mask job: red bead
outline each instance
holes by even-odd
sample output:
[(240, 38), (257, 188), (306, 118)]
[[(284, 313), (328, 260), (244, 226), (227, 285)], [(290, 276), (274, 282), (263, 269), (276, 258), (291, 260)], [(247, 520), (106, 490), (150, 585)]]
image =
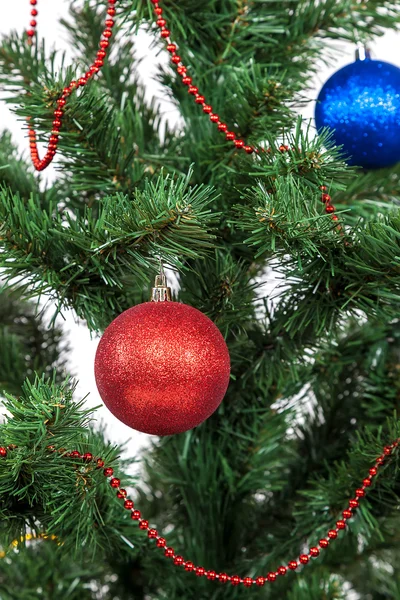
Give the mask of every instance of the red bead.
[(247, 154), (252, 154), (254, 151), (254, 149), (250, 146), (245, 146), (244, 149)]
[(134, 504), (132, 500), (128, 499), (126, 499), (124, 503), (124, 508), (128, 510), (131, 510), (133, 508)]
[(269, 572), (267, 575), (267, 579), (269, 582), (273, 582), (276, 581), (276, 573), (274, 572)]
[(58, 117), (62, 117), (63, 115), (63, 111), (59, 109), (56, 109), (54, 112), (54, 116)]
[(114, 20), (110, 18), (111, 19), (107, 19), (105, 22), (106, 27), (111, 28), (114, 26)]
[(190, 85), (192, 82), (192, 78), (187, 76), (186, 76), (182, 78), (182, 83), (186, 85)]
[(167, 29), (163, 29), (161, 32), (161, 37), (166, 38), (168, 38), (170, 35), (170, 31)]
[(30, 26), (34, 28), (34, 26), (35, 28), (37, 24), (36, 19), (35, 21), (34, 19), (30, 21)]
[(154, 13), (159, 16), (163, 13), (163, 9), (160, 7), (155, 7), (154, 9)]
[(182, 556), (176, 556), (174, 559), (174, 564), (177, 566), (182, 566), (184, 560)]
[(158, 5), (159, 1), (160, 0), (151, 0), (151, 3), (157, 5)]
[(99, 46), (103, 49), (107, 48), (109, 45), (109, 44), (108, 40), (101, 40)]
[(212, 112), (212, 108), (211, 105), (205, 104), (203, 107), (203, 112), (207, 114), (209, 114)]
[(29, 37), (33, 37), (35, 35), (35, 31), (32, 29), (28, 29), (30, 30), (26, 30), (28, 31), (26, 32)]
[(309, 561), (309, 556), (304, 554), (301, 554), (299, 558), (300, 563), (303, 564), (307, 564)]
[(196, 95), (198, 92), (198, 88), (196, 86), (190, 85), (188, 89), (188, 93), (194, 95)]
[(218, 130), (222, 132), (226, 132), (228, 128), (226, 124), (224, 123), (220, 123), (218, 126)]
[(312, 557), (316, 557), (319, 556), (320, 552), (318, 548), (316, 547), (311, 547), (309, 551), (309, 552)]
[(384, 458), (385, 457), (381, 456), (377, 458), (376, 461), (377, 464), (380, 465), (384, 463)]
[(160, 537), (157, 541), (156, 544), (157, 547), (160, 548), (164, 548), (166, 546), (166, 542), (165, 538)]
[(379, 470), (375, 467), (373, 467), (369, 469), (369, 474), (372, 476), (376, 476), (378, 471)]
[(216, 572), (211, 570), (206, 573), (207, 579), (214, 581), (216, 578)]
[(321, 191), (326, 192), (328, 188), (327, 187), (326, 185), (321, 185), (320, 188)]
[(7, 455), (7, 449), (4, 447), (0, 447), (0, 457), (6, 457)]
[(167, 49), (170, 53), (174, 53), (176, 51), (177, 47), (174, 43), (171, 43), (167, 45)]
[[(337, 221), (339, 220), (339, 217), (336, 215), (334, 214), (331, 216), (332, 220)], [(340, 227), (341, 226), (337, 227), (340, 228)]]
[[(85, 453), (82, 458), (83, 458), (83, 460), (87, 462), (91, 462), (93, 460), (93, 456), (92, 454), (88, 452), (89, 453)], [(60, 125), (62, 124), (59, 121)]]
[(157, 26), (162, 27), (164, 27), (166, 24), (166, 20), (162, 18), (161, 18), (156, 21)]
[(360, 505), (359, 504), (358, 500), (354, 499), (351, 499), (349, 502), (349, 506), (352, 508), (356, 508)]
[(391, 455), (392, 451), (392, 448), (390, 446), (386, 446), (384, 449), (384, 454), (388, 456)]
[(329, 530), (328, 533), (328, 537), (331, 539), (336, 539), (337, 537), (337, 531), (335, 530)]
[(38, 11), (36, 9), (32, 9), (30, 15), (36, 17), (38, 15)]
[(371, 480), (367, 478), (363, 480), (363, 486), (366, 487), (370, 487), (371, 485)]
[(231, 584), (235, 586), (236, 586), (240, 584), (240, 577), (237, 575), (235, 575), (231, 577)]
[(57, 100), (57, 104), (60, 106), (65, 106), (66, 102), (65, 98), (61, 98)]
[(329, 203), (331, 200), (331, 196), (329, 194), (325, 193), (323, 193), (321, 197), (322, 202), (327, 203)]
[(116, 0), (108, 0), (108, 2), (111, 6), (112, 5), (116, 4)]
[(350, 519), (352, 517), (352, 513), (351, 511), (346, 509), (342, 512), (342, 516), (346, 519)]
[(201, 95), (197, 94), (199, 95), (196, 95), (195, 102), (198, 104), (203, 104), (205, 101), (205, 97)]
[(158, 531), (156, 529), (152, 528), (153, 529), (149, 529), (148, 534), (149, 539), (153, 539), (157, 538), (158, 534)]
[(261, 587), (265, 585), (265, 583), (266, 579), (264, 577), (258, 576), (255, 581), (257, 586)]
[(127, 494), (127, 491), (125, 489), (121, 489), (117, 491), (117, 498), (122, 499), (126, 498)]
[(139, 524), (139, 528), (142, 530), (147, 530), (149, 528), (149, 524), (147, 520), (142, 520)]
[(234, 146), (235, 144), (236, 148), (243, 148), (245, 144), (243, 140), (239, 139), (238, 139), (234, 141)]
[(233, 141), (235, 138), (235, 133), (233, 132), (227, 132), (226, 135), (226, 139), (229, 141)]
[(178, 55), (174, 55), (171, 60), (175, 64), (179, 64), (181, 60), (181, 57)]
[(171, 547), (167, 547), (169, 548), (166, 548), (164, 553), (167, 558), (172, 558), (174, 555), (174, 549)]
[(287, 571), (287, 568), (284, 566), (280, 566), (277, 570), (278, 574), (281, 576), (282, 576), (286, 575)]
[(220, 573), (219, 576), (219, 582), (221, 583), (225, 583), (229, 580), (229, 576), (225, 573)]
[(177, 73), (180, 75), (184, 75), (187, 71), (187, 67), (186, 67), (182, 65), (177, 68)]
[(356, 497), (361, 498), (359, 497), (364, 497), (365, 495), (365, 490), (361, 488), (359, 489), (357, 489), (355, 493)]
[(110, 482), (111, 487), (116, 488), (118, 488), (120, 485), (120, 479), (116, 478), (112, 478)]
[(109, 15), (113, 17), (114, 15), (115, 17), (116, 12), (115, 8), (108, 8), (107, 13)]
[(79, 451), (75, 450), (70, 453), (70, 457), (74, 459), (78, 459), (81, 458), (81, 455)]
[(37, 0), (30, 0), (30, 4), (34, 6), (35, 5), (37, 4)]
[(107, 39), (111, 38), (112, 36), (112, 31), (110, 29), (106, 29), (104, 30), (102, 35)]
[(329, 544), (329, 541), (326, 539), (321, 539), (319, 542), (319, 546), (322, 548), (327, 548)]
[(346, 524), (344, 520), (338, 520), (336, 523), (336, 525), (337, 529), (341, 529), (339, 530), (345, 529), (346, 525)]
[(279, 146), (279, 151), (281, 152), (285, 152), (289, 150), (289, 147), (287, 145), (283, 145), (283, 144)]
[(94, 65), (100, 68), (104, 65), (104, 61), (101, 59), (99, 58), (94, 61)]
[(290, 561), (288, 564), (289, 569), (294, 570), (296, 570), (298, 566), (298, 565), (297, 561)]
[(194, 564), (190, 561), (189, 561), (185, 563), (185, 570), (189, 572), (193, 570), (194, 568)]
[(243, 580), (243, 585), (246, 587), (251, 587), (253, 585), (253, 581), (251, 577), (245, 577)]
[(213, 123), (217, 123), (219, 120), (219, 116), (216, 114), (212, 113), (211, 115), (210, 113), (210, 119)]
[(335, 207), (332, 205), (328, 205), (330, 204), (326, 205), (325, 210), (328, 213), (333, 213), (335, 211)]
[(195, 572), (196, 576), (200, 577), (205, 575), (205, 568), (200, 566), (195, 568)]

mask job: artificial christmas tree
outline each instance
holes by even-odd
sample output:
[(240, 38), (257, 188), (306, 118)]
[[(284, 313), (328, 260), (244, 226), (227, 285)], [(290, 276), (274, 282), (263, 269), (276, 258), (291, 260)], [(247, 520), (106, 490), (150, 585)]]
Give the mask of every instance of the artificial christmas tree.
[[(31, 28), (25, 36), (9, 35), (0, 47), (0, 81), (28, 132), (34, 168), (40, 172), (56, 159), (58, 180), (45, 188), (4, 132), (0, 142), (1, 267), (5, 284), (0, 299), (8, 307), (2, 316), (5, 421), (0, 427), (0, 600), (44, 598), (132, 599), (236, 598), (400, 598), (398, 531), (399, 484), (397, 478), (400, 327), (399, 323), (399, 165), (370, 173), (348, 166), (326, 131), (319, 135), (296, 116), (296, 106), (331, 39), (371, 39), (400, 22), (400, 7), (395, 2), (247, 2), (137, 1), (71, 2), (71, 19), (65, 24), (76, 52), (76, 64), (57, 72), (39, 37), (40, 6), (31, 0)], [(179, 274), (177, 300), (200, 310), (216, 324), (230, 348), (231, 376), (226, 396), (217, 411), (197, 428), (153, 442), (135, 479), (127, 475), (128, 464), (92, 423), (96, 413), (74, 396), (74, 385), (65, 372), (59, 336), (26, 299), (48, 294), (60, 313), (71, 307), (93, 332), (102, 333), (120, 313), (145, 301), (161, 262)], [(145, 98), (143, 83), (135, 77), (134, 36), (139, 25), (147, 28), (156, 43), (171, 57), (171, 68), (160, 69), (159, 78), (181, 112), (182, 124), (161, 129), (159, 107)], [(283, 279), (272, 300), (262, 297), (261, 285), (271, 264)], [(42, 159), (36, 141), (50, 143)]]

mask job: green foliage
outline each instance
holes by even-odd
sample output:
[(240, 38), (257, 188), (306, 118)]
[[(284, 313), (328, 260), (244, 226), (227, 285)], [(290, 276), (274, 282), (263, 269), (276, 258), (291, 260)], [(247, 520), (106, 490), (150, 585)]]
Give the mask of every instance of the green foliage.
[[(16, 446), (0, 464), (1, 529), (0, 533), (2, 547), (8, 547), (14, 539), (19, 539), (28, 530), (55, 536), (66, 552), (82, 552), (92, 559), (100, 552), (126, 550), (126, 542), (123, 534), (127, 521), (118, 501), (109, 502), (109, 494), (102, 470), (92, 463), (84, 464), (81, 460), (73, 461), (62, 451), (52, 452), (48, 447), (78, 449), (81, 453), (89, 452), (104, 459), (107, 465), (123, 469), (123, 462), (117, 460), (120, 448), (110, 446), (106, 441), (102, 432), (87, 430), (93, 418), (93, 409), (84, 409), (84, 399), (78, 402), (73, 401), (74, 386), (67, 381), (61, 384), (43, 377), (25, 383), (20, 398), (7, 394), (4, 406), (8, 413), (5, 421), (0, 427), (1, 439), (5, 445), (12, 444)], [(128, 485), (130, 479), (126, 474), (123, 478)]]
[(32, 197), (27, 201), (6, 189), (0, 191), (1, 200), (0, 215), (2, 222), (2, 242), (5, 249), (1, 263), (8, 277), (22, 276), (31, 290), (29, 295), (51, 293), (56, 297), (58, 311), (65, 307), (73, 306), (79, 316), (86, 319), (90, 328), (98, 330), (108, 325), (116, 312), (121, 312), (131, 305), (134, 289), (149, 283), (151, 271), (157, 270), (159, 258), (178, 268), (182, 267), (182, 258), (201, 258), (213, 245), (214, 238), (209, 229), (216, 217), (207, 206), (215, 197), (215, 192), (206, 186), (188, 187), (188, 178), (182, 177), (177, 179), (159, 178), (155, 183), (147, 182), (143, 191), (137, 190), (133, 200), (122, 194), (102, 198), (98, 210), (86, 208), (81, 217), (76, 218), (67, 212), (58, 212), (53, 204), (43, 211), (39, 197)]
[[(310, 94), (309, 86), (322, 61), (333, 63), (335, 40), (368, 41), (400, 25), (399, 5), (394, 1), (304, 0), (265, 1), (163, 0), (162, 6), (183, 60), (195, 82), (230, 129), (258, 148), (252, 156), (234, 151), (188, 94), (171, 65), (157, 70), (156, 78), (181, 115), (178, 126), (170, 128), (156, 98), (148, 98), (145, 81), (139, 77), (135, 35), (140, 27), (150, 35), (156, 48), (162, 48), (149, 0), (119, 0), (111, 51), (99, 76), (68, 99), (61, 134), (56, 183), (44, 184), (15, 148), (8, 132), (0, 136), (0, 264), (8, 286), (0, 289), (0, 380), (6, 391), (7, 418), (0, 428), (0, 445), (18, 445), (0, 464), (0, 544), (6, 554), (0, 561), (0, 600), (44, 598), (209, 600), (248, 599), (341, 600), (353, 595), (380, 600), (399, 597), (398, 561), (399, 497), (397, 454), (386, 465), (346, 531), (313, 564), (263, 587), (246, 590), (220, 585), (177, 569), (136, 531), (97, 469), (49, 450), (48, 445), (104, 456), (134, 489), (138, 507), (181, 554), (205, 567), (254, 576), (274, 570), (325, 536), (385, 444), (399, 437), (399, 274), (400, 204), (399, 166), (367, 173), (347, 166), (327, 131), (317, 138), (310, 124), (295, 116)], [(195, 306), (213, 318), (225, 337), (231, 354), (232, 376), (227, 395), (217, 412), (204, 425), (184, 434), (154, 442), (144, 455), (139, 484), (127, 474), (127, 464), (92, 424), (93, 412), (73, 399), (73, 383), (64, 380), (59, 331), (45, 326), (25, 299), (44, 296), (59, 313), (71, 308), (95, 331), (101, 331), (118, 313), (148, 297), (148, 288), (161, 260), (179, 274), (177, 299)], [(65, 85), (85, 71), (96, 52), (105, 12), (103, 3), (71, 1), (70, 16), (63, 23), (75, 55), (73, 68), (41, 42), (30, 48), (15, 32), (4, 38), (0, 47), (0, 84), (20, 119), (32, 118), (41, 141), (46, 141), (57, 99)], [(320, 186), (327, 185), (340, 218), (336, 223), (324, 211)], [(28, 531), (56, 535), (57, 541), (41, 540), (9, 546)]]
[(48, 324), (36, 315), (36, 307), (32, 304), (21, 298), (22, 290), (17, 287), (12, 290), (3, 286), (0, 290), (0, 391), (18, 394), (26, 377), (33, 377), (35, 372), (51, 375), (56, 368), (56, 376), (58, 380), (64, 378), (65, 358), (68, 347), (62, 340), (62, 333), (60, 329), (54, 327), (49, 329)]

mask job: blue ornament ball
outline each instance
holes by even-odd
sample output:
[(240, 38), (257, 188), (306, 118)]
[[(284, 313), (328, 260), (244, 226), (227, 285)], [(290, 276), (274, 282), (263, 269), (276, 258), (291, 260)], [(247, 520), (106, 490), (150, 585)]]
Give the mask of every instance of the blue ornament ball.
[(316, 106), (315, 117), (318, 133), (325, 127), (331, 129), (335, 144), (343, 147), (348, 164), (361, 166), (366, 169), (389, 167), (400, 161), (400, 69), (386, 62), (367, 58), (346, 66), (335, 73), (324, 85), (319, 95)]

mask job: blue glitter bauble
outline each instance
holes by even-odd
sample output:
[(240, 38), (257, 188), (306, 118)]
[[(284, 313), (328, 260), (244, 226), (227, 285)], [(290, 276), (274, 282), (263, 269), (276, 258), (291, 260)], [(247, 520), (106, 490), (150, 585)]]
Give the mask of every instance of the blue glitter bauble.
[(331, 128), (335, 144), (343, 146), (343, 151), (348, 158), (347, 162), (352, 165), (356, 165), (369, 169), (388, 167), (400, 161), (400, 68), (383, 61), (364, 59), (346, 66), (334, 74), (324, 85), (317, 100), (315, 115), (316, 125), (319, 132), (325, 127)]

